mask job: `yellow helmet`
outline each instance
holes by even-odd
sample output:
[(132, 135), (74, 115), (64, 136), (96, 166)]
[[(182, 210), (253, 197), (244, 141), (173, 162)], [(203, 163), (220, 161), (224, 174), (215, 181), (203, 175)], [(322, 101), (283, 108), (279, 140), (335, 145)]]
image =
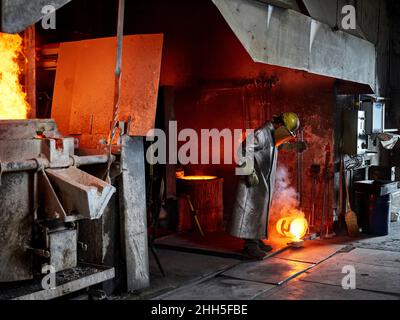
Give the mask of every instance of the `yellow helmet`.
[(283, 122), (285, 126), (288, 130), (292, 136), (295, 136), (296, 135), (296, 131), (300, 128), (300, 121), (298, 116), (297, 115), (297, 114), (290, 112), (286, 112), (288, 113), (283, 113), (281, 116)]

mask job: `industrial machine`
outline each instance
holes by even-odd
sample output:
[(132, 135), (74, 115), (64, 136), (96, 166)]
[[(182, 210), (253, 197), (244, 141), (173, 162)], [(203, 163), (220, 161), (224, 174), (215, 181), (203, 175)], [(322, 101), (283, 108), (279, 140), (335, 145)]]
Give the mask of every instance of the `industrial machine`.
[[(109, 201), (116, 190), (113, 186), (79, 169), (78, 167), (108, 162), (109, 158), (106, 154), (83, 156), (74, 155), (74, 138), (64, 137), (59, 133), (54, 120), (8, 120), (0, 122), (0, 241), (2, 245), (0, 253), (0, 284), (25, 280), (32, 280), (43, 276), (42, 271), (45, 266), (51, 267), (45, 270), (57, 273), (78, 268), (78, 250), (91, 250), (83, 243), (78, 242), (78, 230), (80, 221), (100, 219)], [(95, 280), (86, 281), (85, 286), (107, 280), (115, 276), (112, 269)]]
[(350, 110), (345, 110), (343, 115), (344, 119), (343, 142), (343, 153), (350, 155), (360, 155), (365, 154), (368, 149), (368, 138), (366, 133), (365, 120), (365, 111), (355, 109)]
[[(371, 138), (381, 133), (386, 132), (385, 127), (385, 103), (381, 101), (376, 101), (372, 99), (360, 100), (360, 107), (352, 109), (344, 110), (343, 115), (343, 153), (352, 156), (358, 156), (367, 154), (371, 152)], [(373, 149), (372, 154), (376, 152)]]
[(385, 132), (385, 105), (383, 102), (370, 100), (366, 100), (361, 103), (361, 107), (365, 114), (365, 131), (367, 135), (377, 134)]
[(366, 233), (373, 235), (383, 236), (389, 234), (390, 227), (391, 204), (395, 196), (398, 191), (399, 185), (396, 181), (395, 167), (389, 167), (381, 166), (380, 151), (380, 135), (392, 132), (397, 132), (397, 130), (389, 130), (385, 129), (385, 101), (366, 96), (360, 96), (359, 103), (356, 107), (343, 111), (343, 152), (346, 171), (346, 180), (350, 172), (350, 181), (352, 182), (353, 200), (353, 204), (358, 217), (358, 226)]

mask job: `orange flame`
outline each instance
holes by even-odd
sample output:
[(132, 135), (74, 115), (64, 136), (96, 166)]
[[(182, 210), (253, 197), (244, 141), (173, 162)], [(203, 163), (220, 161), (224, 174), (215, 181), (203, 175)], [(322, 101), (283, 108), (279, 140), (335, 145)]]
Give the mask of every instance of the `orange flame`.
[(280, 235), (293, 239), (297, 241), (301, 240), (306, 234), (308, 229), (308, 224), (307, 220), (303, 217), (299, 216), (291, 216), (293, 217), (283, 218), (278, 221), (276, 225), (276, 229)]
[(290, 233), (293, 234), (296, 240), (299, 240), (304, 237), (307, 231), (308, 227), (308, 225), (307, 220), (306, 220), (303, 218), (297, 218), (293, 220), (290, 226)]
[(18, 62), (18, 58), (22, 55), (22, 39), (17, 33), (16, 35), (0, 33), (0, 119), (26, 119), (29, 108), (29, 105), (26, 100), (26, 95), (22, 88), (19, 79), (21, 72)]

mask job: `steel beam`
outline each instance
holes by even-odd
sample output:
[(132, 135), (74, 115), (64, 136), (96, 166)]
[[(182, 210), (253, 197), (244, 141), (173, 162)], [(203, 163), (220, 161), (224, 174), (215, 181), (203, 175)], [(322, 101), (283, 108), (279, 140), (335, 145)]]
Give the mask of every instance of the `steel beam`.
[(122, 176), (120, 190), (120, 200), (122, 224), (123, 228), (122, 232), (123, 233), (127, 275), (127, 288), (128, 292), (132, 292), (136, 290), (145, 288), (149, 286), (148, 242), (147, 237), (146, 195), (145, 176), (145, 159), (143, 137), (138, 137), (122, 136), (123, 145), (121, 153)]
[[(51, 167), (50, 163), (47, 159), (41, 158), (39, 159), (25, 160), (21, 161), (7, 162), (0, 163), (1, 169), (1, 173), (19, 172), (28, 171), (32, 171), (37, 170), (41, 168), (46, 169)], [(108, 155), (94, 155), (92, 156), (71, 156), (69, 160), (68, 167), (73, 166), (79, 167), (82, 166), (100, 164), (106, 164), (108, 161)], [(111, 160), (115, 161), (115, 157), (113, 155)]]

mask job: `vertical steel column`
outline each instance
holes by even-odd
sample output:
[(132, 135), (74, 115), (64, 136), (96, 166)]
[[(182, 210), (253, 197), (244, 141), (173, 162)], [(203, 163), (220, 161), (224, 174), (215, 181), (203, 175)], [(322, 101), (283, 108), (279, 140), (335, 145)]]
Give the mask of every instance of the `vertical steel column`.
[(145, 155), (143, 137), (132, 137), (125, 135), (122, 139), (121, 161), (122, 171), (120, 191), (120, 199), (122, 226), (122, 233), (125, 252), (127, 275), (127, 289), (129, 293), (149, 286), (148, 242), (147, 233), (146, 198), (145, 173)]

